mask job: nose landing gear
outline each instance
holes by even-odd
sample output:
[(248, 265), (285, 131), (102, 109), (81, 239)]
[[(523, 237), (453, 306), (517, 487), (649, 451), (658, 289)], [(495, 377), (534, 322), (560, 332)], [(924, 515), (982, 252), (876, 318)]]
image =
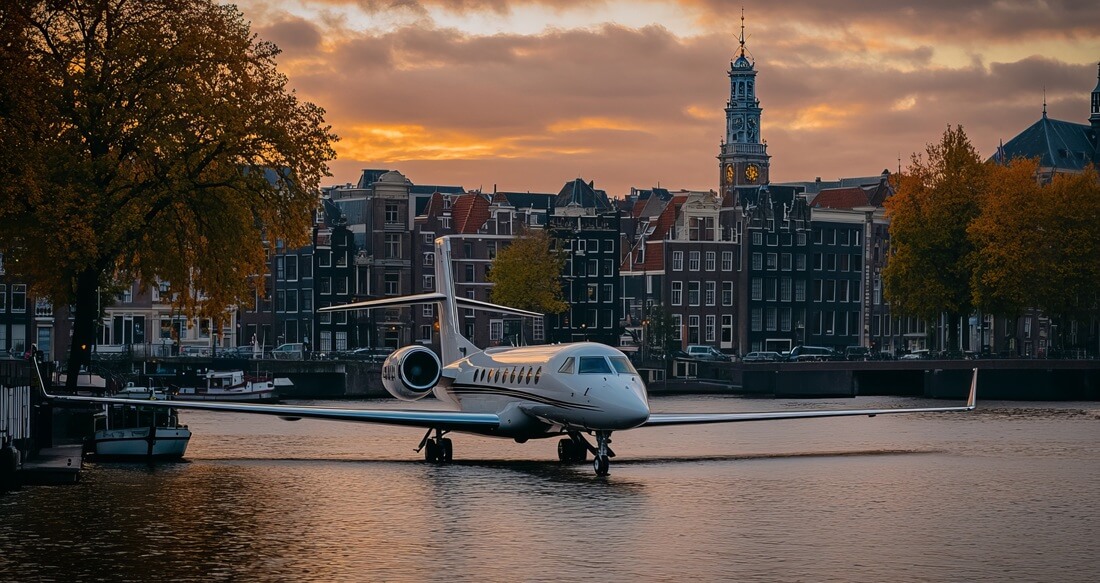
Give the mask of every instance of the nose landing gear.
[(570, 434), (570, 438), (561, 439), (558, 444), (558, 452), (559, 460), (564, 463), (578, 463), (586, 461), (588, 451), (591, 446), (576, 432)]
[(593, 465), (595, 472), (597, 476), (607, 476), (609, 472), (610, 457), (614, 455), (609, 446), (611, 442), (610, 435), (611, 431), (596, 431), (597, 445), (597, 451), (594, 458)]

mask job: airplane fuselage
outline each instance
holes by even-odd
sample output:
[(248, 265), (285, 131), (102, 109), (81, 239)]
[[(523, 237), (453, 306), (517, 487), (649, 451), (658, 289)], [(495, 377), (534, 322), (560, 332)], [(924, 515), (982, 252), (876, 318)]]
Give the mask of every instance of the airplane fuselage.
[(645, 423), (650, 414), (645, 384), (622, 352), (606, 345), (591, 343), (489, 349), (459, 360), (445, 367), (434, 393), (437, 398), (464, 412), (497, 414), (501, 424), (494, 430), (480, 433), (520, 440), (556, 436), (568, 431), (617, 430), (633, 428)]

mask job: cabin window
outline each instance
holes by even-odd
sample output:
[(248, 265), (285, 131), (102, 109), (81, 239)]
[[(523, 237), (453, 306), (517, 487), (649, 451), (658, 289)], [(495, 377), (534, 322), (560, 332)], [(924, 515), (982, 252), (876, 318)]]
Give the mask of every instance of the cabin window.
[(571, 358), (567, 358), (560, 368), (558, 373), (569, 374), (573, 374), (574, 370), (574, 359), (570, 357)]
[(525, 382), (526, 384), (530, 384), (532, 380), (533, 373), (533, 369), (529, 368), (528, 368), (526, 372), (526, 377)]
[(579, 374), (610, 374), (612, 371), (605, 358), (601, 356), (579, 357)]
[(492, 380), (495, 382), (499, 382), (501, 374), (501, 369), (495, 369), (495, 373)]
[(513, 383), (515, 383), (516, 377), (516, 369), (514, 366), (511, 371), (510, 376), (508, 382)]
[(534, 379), (535, 384), (537, 384), (541, 375), (541, 366), (537, 368), (535, 372)]
[(626, 357), (617, 356), (608, 358), (618, 374), (627, 374), (634, 375), (638, 374), (637, 372)]

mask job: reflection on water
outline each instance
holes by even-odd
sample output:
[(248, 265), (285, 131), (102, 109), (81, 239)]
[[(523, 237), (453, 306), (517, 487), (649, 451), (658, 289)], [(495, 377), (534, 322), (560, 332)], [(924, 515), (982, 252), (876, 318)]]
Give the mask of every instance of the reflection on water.
[[(596, 478), (589, 465), (558, 465), (553, 440), (523, 444), (454, 434), (457, 463), (437, 467), (416, 461), (417, 430), (190, 412), (184, 418), (194, 432), (187, 463), (156, 465), (90, 464), (80, 485), (56, 488), (29, 488), (0, 498), (0, 580), (428, 580), (703, 579), (841, 581), (1092, 580), (1093, 543), (1100, 532), (1100, 417), (1095, 404), (1014, 407), (1009, 403), (992, 403), (974, 414), (886, 416), (616, 432), (611, 477)], [(799, 402), (684, 397), (653, 399), (656, 411), (783, 409), (805, 404)], [(910, 401), (861, 399), (819, 403), (815, 406), (899, 406)]]

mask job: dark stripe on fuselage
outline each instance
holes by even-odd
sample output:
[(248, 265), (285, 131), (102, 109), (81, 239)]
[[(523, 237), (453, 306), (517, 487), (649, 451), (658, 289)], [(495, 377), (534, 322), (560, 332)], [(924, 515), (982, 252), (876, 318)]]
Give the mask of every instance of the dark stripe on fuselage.
[(589, 410), (599, 410), (599, 407), (565, 401), (511, 387), (502, 387), (459, 383), (455, 383), (450, 386), (451, 392), (457, 395), (494, 395), (515, 398), (568, 409)]

